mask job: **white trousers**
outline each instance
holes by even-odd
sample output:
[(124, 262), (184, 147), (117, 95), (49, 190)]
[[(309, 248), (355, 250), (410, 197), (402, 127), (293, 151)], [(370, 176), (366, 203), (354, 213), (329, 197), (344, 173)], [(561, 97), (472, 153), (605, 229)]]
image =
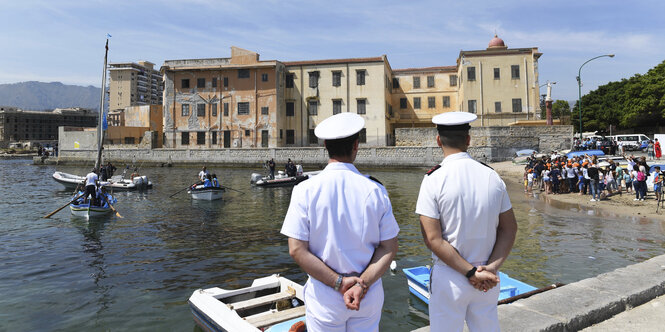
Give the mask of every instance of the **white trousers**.
[(431, 284), (430, 288), (431, 294), (429, 306), (430, 330), (434, 332), (445, 331), (463, 331), (465, 319), (470, 332), (479, 331), (499, 331), (499, 326), (497, 308), (497, 303), (500, 290), (500, 284), (487, 292), (483, 292), (473, 288), (466, 277), (448, 266), (439, 264), (435, 264), (432, 269)]
[(371, 331), (378, 331), (382, 308), (384, 300), (384, 296), (381, 279), (374, 283), (360, 303), (360, 308), (358, 311), (346, 309), (342, 294), (312, 278), (310, 278), (305, 285), (304, 292), (306, 308), (306, 324), (308, 332), (333, 332), (356, 331), (360, 332)]

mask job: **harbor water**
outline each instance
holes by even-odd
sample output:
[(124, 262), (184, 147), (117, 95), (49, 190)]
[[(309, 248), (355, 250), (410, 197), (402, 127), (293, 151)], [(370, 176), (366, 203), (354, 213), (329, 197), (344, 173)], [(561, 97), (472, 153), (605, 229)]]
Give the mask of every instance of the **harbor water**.
[[(35, 330), (156, 330), (187, 331), (196, 330), (187, 301), (194, 290), (207, 287), (236, 288), (248, 286), (256, 278), (276, 273), (303, 284), (307, 277), (289, 256), (286, 238), (279, 233), (289, 203), (291, 188), (256, 188), (249, 185), (250, 173), (263, 170), (220, 168), (212, 170), (223, 184), (238, 191), (227, 191), (222, 201), (192, 201), (186, 191), (170, 196), (195, 181), (199, 168), (141, 168), (141, 173), (149, 176), (155, 188), (142, 192), (114, 192), (119, 201), (115, 206), (123, 218), (112, 216), (89, 221), (72, 217), (67, 207), (49, 219), (41, 218), (67, 202), (72, 193), (51, 178), (55, 170), (84, 175), (92, 167), (34, 166), (27, 160), (2, 160), (0, 164), (0, 308), (0, 330), (12, 331)], [(665, 247), (665, 221), (607, 215), (597, 210), (586, 210), (576, 205), (549, 204), (539, 199), (525, 196), (520, 187), (506, 180), (519, 226), (515, 247), (502, 271), (537, 288), (557, 282), (570, 283), (663, 254)], [(410, 294), (401, 268), (430, 264), (430, 254), (423, 243), (417, 216), (413, 212), (424, 169), (391, 170), (361, 169), (382, 181), (388, 190), (400, 228), (397, 270), (384, 275), (385, 302), (380, 331), (408, 331), (428, 324), (426, 307)], [(117, 165), (119, 175), (124, 165)]]

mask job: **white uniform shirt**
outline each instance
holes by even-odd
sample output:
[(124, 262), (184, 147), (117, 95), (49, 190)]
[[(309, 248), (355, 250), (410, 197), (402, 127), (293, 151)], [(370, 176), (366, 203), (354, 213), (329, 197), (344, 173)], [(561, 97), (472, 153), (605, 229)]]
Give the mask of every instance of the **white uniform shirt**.
[(397, 237), (399, 230), (387, 192), (383, 186), (359, 173), (353, 164), (336, 162), (328, 164), (321, 173), (294, 187), (289, 207), (280, 233), (292, 238), (309, 242), (309, 250), (337, 273), (343, 274), (363, 272), (369, 263), (379, 242)]
[[(494, 170), (474, 160), (465, 151), (446, 156), (441, 164), (441, 168), (423, 178), (416, 207), (416, 213), (428, 217), (440, 220), (443, 238), (459, 251), (460, 255), (469, 262), (473, 264), (485, 264), (493, 249), (496, 239), (496, 231), (499, 220), (499, 214), (508, 211), (512, 207), (504, 182)], [(437, 256), (433, 253), (433, 259), (441, 263)]]
[(92, 172), (86, 175), (86, 186), (96, 185), (96, 183), (98, 180), (98, 175), (93, 172)]
[(206, 171), (208, 170), (204, 171), (203, 170), (199, 172), (198, 176), (201, 182), (205, 181), (206, 178), (207, 180), (208, 171)]

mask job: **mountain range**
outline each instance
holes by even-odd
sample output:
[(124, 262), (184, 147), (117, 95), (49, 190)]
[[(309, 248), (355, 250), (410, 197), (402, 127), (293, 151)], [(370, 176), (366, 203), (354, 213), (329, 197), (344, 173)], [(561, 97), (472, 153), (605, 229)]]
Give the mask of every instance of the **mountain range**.
[(93, 86), (85, 86), (68, 85), (58, 82), (45, 82), (30, 81), (25, 82), (6, 84), (0, 84), (0, 106), (11, 106), (26, 110), (51, 110), (57, 108), (80, 107), (98, 110), (101, 88), (97, 88)]

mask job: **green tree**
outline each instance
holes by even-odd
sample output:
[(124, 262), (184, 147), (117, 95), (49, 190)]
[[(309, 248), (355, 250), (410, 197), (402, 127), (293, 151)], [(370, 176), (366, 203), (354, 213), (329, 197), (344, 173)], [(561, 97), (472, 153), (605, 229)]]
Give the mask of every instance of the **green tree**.
[[(563, 116), (567, 116), (571, 115), (571, 112), (569, 102), (564, 100), (555, 100), (552, 105), (552, 119), (559, 119)], [(544, 105), (541, 108), (541, 119), (546, 119), (546, 109)]]

